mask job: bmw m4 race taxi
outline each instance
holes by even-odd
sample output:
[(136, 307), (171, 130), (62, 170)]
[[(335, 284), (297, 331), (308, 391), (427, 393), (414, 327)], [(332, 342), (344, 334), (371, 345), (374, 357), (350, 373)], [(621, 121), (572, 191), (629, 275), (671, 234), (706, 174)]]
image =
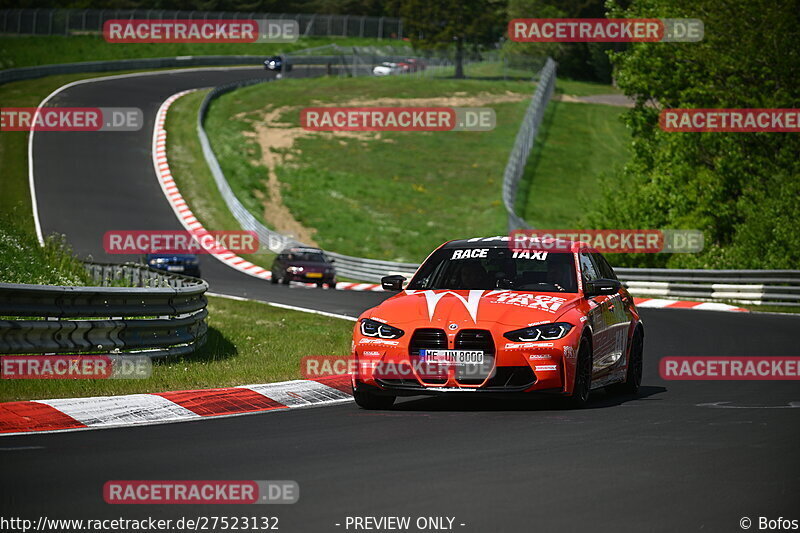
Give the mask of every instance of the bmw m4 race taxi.
[(362, 314), (355, 325), (353, 343), (353, 390), (356, 403), (366, 409), (390, 408), (397, 396), (460, 394), (526, 395), (543, 394), (562, 396), (575, 408), (586, 404), (591, 390), (606, 386), (612, 391), (635, 393), (641, 384), (644, 329), (631, 295), (620, 283), (606, 259), (583, 243), (559, 241), (558, 251), (515, 250), (508, 246), (508, 236), (449, 241), (430, 254), (403, 291), (404, 276), (389, 276), (382, 278), (383, 289), (401, 292)]

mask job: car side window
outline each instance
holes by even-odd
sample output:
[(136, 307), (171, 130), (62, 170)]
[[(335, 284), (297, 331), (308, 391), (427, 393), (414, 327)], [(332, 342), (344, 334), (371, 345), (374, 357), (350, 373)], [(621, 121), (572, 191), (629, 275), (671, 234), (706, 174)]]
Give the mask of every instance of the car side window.
[(612, 279), (616, 280), (617, 277), (612, 268), (608, 262), (602, 255), (597, 253), (592, 254), (594, 261), (598, 268), (599, 273), (602, 278), (608, 279)]
[(584, 283), (589, 281), (593, 281), (601, 277), (598, 272), (596, 267), (589, 254), (584, 252), (579, 254), (579, 259), (581, 272)]

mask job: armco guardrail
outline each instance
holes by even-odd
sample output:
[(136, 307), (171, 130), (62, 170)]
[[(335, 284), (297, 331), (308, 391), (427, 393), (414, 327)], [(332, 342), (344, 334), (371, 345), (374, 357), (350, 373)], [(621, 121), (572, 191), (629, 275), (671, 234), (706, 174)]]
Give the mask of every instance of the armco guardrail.
[[(88, 287), (31, 285), (0, 283), (0, 316), (11, 317), (0, 320), (0, 354), (103, 353), (147, 355), (152, 358), (190, 354), (206, 342), (207, 301), (204, 295), (209, 286), (203, 280), (159, 273), (144, 266), (131, 264), (119, 265), (90, 263), (85, 267), (99, 286)], [(105, 286), (123, 280), (140, 287), (113, 287)]]
[(189, 11), (154, 9), (1, 9), (0, 14), (0, 32), (18, 34), (59, 35), (84, 34), (88, 32), (101, 32), (106, 20), (119, 19), (138, 19), (153, 20), (176, 19), (213, 20), (244, 19), (273, 20), (294, 20), (298, 22), (300, 35), (307, 37), (329, 36), (403, 39), (403, 20), (398, 18), (355, 15), (273, 13), (257, 12)]
[[(293, 238), (281, 234), (264, 226), (256, 217), (245, 208), (233, 192), (212, 149), (203, 125), (208, 108), (212, 100), (222, 94), (238, 88), (269, 81), (264, 79), (252, 79), (217, 87), (206, 95), (198, 114), (197, 130), (204, 156), (220, 192), (228, 207), (243, 229), (255, 232), (259, 237), (259, 241), (266, 244), (273, 252), (278, 252), (285, 247), (303, 244)], [(336, 268), (339, 275), (355, 279), (374, 282), (379, 282), (380, 278), (390, 273), (398, 273), (409, 274), (414, 272), (418, 265), (411, 263), (394, 262), (354, 257), (332, 252), (325, 252), (336, 261)]]
[[(800, 305), (800, 271), (778, 270), (691, 270), (618, 268), (614, 269), (634, 296), (654, 298), (675, 298), (705, 301), (728, 301), (756, 305), (766, 304), (779, 306)], [(549, 57), (540, 75), (539, 82), (504, 175), (503, 198), (509, 213), (509, 226), (526, 227), (526, 222), (516, 215), (513, 209), (517, 187), (546, 105), (553, 91), (556, 72), (555, 63)], [(210, 102), (219, 95), (243, 86), (266, 81), (260, 79), (236, 83), (215, 88), (206, 96), (198, 115), (198, 131), (206, 160), (227, 205), (244, 229), (256, 232), (262, 243), (267, 243), (272, 251), (280, 251), (284, 246), (300, 244), (295, 240), (267, 228), (245, 209), (233, 193), (210, 146), (203, 123)], [(360, 280), (378, 282), (382, 276), (392, 273), (410, 274), (418, 268), (418, 264), (365, 259), (328, 252), (337, 262), (337, 270), (341, 275)], [(317, 57), (311, 56), (310, 62), (321, 64), (335, 56)]]
[(502, 189), (503, 202), (507, 211), (509, 231), (516, 229), (527, 229), (531, 226), (515, 212), (516, 198), (520, 180), (523, 174), (548, 102), (551, 97), (555, 87), (556, 75), (556, 62), (548, 57), (544, 66), (539, 75), (539, 80), (533, 97), (524, 117), (504, 173)]
[(634, 296), (653, 298), (680, 299), (691, 299), (703, 301), (729, 301), (742, 304), (786, 306), (800, 306), (800, 270), (747, 270), (655, 269), (617, 268), (615, 271)]
[(107, 72), (126, 70), (135, 70), (211, 66), (261, 66), (266, 56), (246, 55), (210, 56), (188, 56), (136, 59), (84, 62), (59, 64), (7, 69), (0, 71), (0, 84), (5, 83), (53, 75), (80, 73)]
[[(232, 191), (213, 151), (203, 125), (209, 106), (213, 99), (234, 89), (268, 81), (264, 79), (252, 79), (217, 87), (207, 94), (199, 110), (197, 128), (204, 156), (220, 192), (229, 208), (243, 229), (257, 232), (261, 243), (267, 243), (271, 251), (279, 251), (286, 246), (303, 244), (290, 237), (286, 236), (266, 227), (244, 207)], [(325, 252), (337, 262), (337, 273), (343, 276), (364, 281), (379, 282), (382, 277), (390, 273), (411, 274), (417, 269), (418, 264), (377, 260), (349, 256), (333, 252)], [(346, 70), (348, 65), (364, 64), (363, 58), (343, 55), (327, 56), (294, 56), (288, 55), (288, 64), (325, 65), (336, 65)], [(549, 57), (540, 76), (540, 85), (551, 86), (543, 100), (536, 108), (543, 108), (552, 91), (555, 78), (555, 64)], [(348, 74), (355, 75), (359, 73), (369, 74), (372, 69), (354, 69)], [(388, 59), (375, 56), (370, 62), (378, 62)], [(539, 87), (534, 97), (535, 102), (540, 91)]]

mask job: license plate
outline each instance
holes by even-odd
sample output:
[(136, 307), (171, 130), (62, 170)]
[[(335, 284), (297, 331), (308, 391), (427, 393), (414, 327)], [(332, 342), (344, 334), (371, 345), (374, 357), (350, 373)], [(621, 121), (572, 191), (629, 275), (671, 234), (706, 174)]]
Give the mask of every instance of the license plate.
[(167, 266), (167, 271), (178, 272), (182, 272), (184, 271), (184, 267), (182, 266)]
[(306, 277), (311, 278), (320, 278), (322, 277), (322, 273), (308, 273), (307, 272)]
[(419, 351), (421, 357), (430, 362), (437, 362), (454, 364), (459, 365), (482, 365), (484, 362), (484, 352), (477, 350), (450, 350), (424, 349)]

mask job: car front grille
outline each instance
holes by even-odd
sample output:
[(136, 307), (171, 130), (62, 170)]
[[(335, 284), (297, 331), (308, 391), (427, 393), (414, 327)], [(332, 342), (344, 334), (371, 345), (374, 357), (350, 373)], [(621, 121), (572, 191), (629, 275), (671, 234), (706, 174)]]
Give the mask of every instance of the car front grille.
[(478, 369), (473, 367), (469, 367), (471, 373), (462, 375), (457, 374), (456, 378), (459, 383), (463, 385), (479, 385), (484, 382), (491, 372), (494, 365), (495, 347), (491, 332), (487, 330), (473, 329), (460, 330), (456, 337), (454, 345), (455, 349), (472, 350), (481, 350), (484, 354), (484, 364)]
[[(422, 328), (416, 330), (413, 335), (409, 344), (409, 355), (413, 358), (418, 358), (420, 354), (420, 349), (447, 349), (447, 338), (444, 330), (433, 328)], [(424, 379), (424, 383), (439, 385), (447, 383), (447, 375), (427, 375)]]

